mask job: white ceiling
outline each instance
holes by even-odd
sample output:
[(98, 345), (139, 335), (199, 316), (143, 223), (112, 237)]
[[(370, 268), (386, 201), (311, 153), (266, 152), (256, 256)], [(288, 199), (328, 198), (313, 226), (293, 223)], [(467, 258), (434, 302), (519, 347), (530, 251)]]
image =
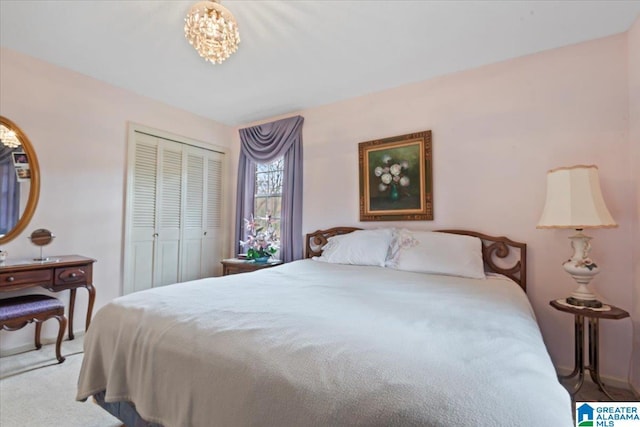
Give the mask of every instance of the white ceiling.
[(363, 1), (251, 1), (229, 0), (222, 2), (237, 18), (242, 40), (238, 52), (219, 66), (203, 61), (183, 36), (184, 16), (195, 1), (141, 0), (78, 1), (0, 0), (0, 41), (1, 45), (229, 125), (239, 125), (281, 114), (337, 101), (486, 64), (626, 31), (640, 14), (640, 1)]

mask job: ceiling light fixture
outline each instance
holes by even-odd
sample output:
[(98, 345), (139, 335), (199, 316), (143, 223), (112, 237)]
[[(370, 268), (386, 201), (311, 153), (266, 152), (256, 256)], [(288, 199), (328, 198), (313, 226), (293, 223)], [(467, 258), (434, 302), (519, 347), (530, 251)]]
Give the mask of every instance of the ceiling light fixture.
[(0, 125), (0, 142), (4, 145), (10, 148), (14, 148), (22, 145), (17, 137), (16, 132), (8, 128), (3, 125)]
[(192, 6), (185, 20), (185, 36), (189, 42), (204, 59), (213, 63), (220, 64), (236, 51), (240, 42), (240, 38), (237, 23), (230, 11), (218, 3), (218, 0), (201, 1)]

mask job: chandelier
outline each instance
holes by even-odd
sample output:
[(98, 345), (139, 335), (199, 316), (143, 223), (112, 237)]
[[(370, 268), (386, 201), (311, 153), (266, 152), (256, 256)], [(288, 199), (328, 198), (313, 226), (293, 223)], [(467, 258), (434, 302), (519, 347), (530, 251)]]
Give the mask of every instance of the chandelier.
[(185, 36), (189, 42), (204, 60), (219, 64), (221, 63), (237, 50), (240, 39), (236, 20), (229, 10), (219, 4), (217, 0), (201, 1), (192, 6), (185, 20)]
[(8, 128), (1, 124), (0, 125), (0, 140), (2, 144), (10, 148), (14, 148), (20, 146), (21, 144), (14, 131)]

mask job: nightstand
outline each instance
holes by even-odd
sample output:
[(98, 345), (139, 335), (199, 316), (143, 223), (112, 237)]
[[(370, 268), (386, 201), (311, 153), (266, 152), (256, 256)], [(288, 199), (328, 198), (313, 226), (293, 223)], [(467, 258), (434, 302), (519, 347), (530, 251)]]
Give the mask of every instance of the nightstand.
[(283, 260), (271, 260), (264, 263), (257, 263), (252, 260), (247, 260), (235, 258), (228, 259), (224, 259), (220, 262), (223, 266), (223, 276), (234, 274), (249, 272), (272, 267), (283, 264)]
[[(599, 319), (611, 319), (615, 320), (629, 317), (629, 313), (621, 308), (608, 304), (611, 310), (601, 311), (596, 309), (568, 306), (561, 303), (562, 300), (551, 300), (550, 305), (556, 309), (563, 312), (569, 313), (574, 315), (574, 343), (575, 363), (573, 371), (569, 375), (559, 376), (559, 379), (564, 380), (578, 376), (578, 380), (573, 389), (570, 393), (573, 399), (582, 386), (584, 381), (584, 371), (588, 370), (592, 380), (609, 399), (615, 400), (606, 389), (600, 377), (599, 368)], [(588, 365), (585, 366), (584, 359), (584, 339), (585, 317), (588, 322)]]

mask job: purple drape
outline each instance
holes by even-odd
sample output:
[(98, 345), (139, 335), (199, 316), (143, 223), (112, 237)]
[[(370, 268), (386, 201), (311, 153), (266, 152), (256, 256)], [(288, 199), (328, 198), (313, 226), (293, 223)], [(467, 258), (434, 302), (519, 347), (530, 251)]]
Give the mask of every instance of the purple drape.
[(302, 223), (302, 187), (303, 183), (302, 166), (302, 126), (304, 119), (301, 115), (248, 128), (240, 129), (241, 149), (239, 158), (237, 192), (236, 217), (236, 243), (244, 239), (244, 220), (254, 211), (255, 169), (256, 163), (267, 163), (284, 155), (284, 172), (282, 202), (281, 229), (281, 245), (280, 256), (283, 261), (288, 262), (302, 258), (303, 254)]
[(0, 235), (8, 233), (15, 225), (19, 218), (20, 186), (17, 180), (16, 174), (11, 155), (13, 149), (5, 146), (0, 143)]

